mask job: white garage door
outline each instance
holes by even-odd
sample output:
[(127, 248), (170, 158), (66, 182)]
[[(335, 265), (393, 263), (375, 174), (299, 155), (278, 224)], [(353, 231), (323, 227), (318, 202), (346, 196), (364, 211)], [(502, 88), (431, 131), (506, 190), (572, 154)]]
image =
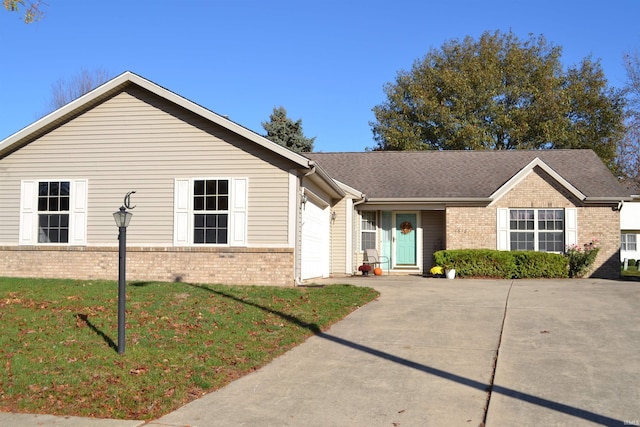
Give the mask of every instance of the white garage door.
[(305, 204), (302, 216), (302, 246), (301, 273), (302, 279), (306, 279), (329, 276), (329, 209), (321, 207), (309, 200)]

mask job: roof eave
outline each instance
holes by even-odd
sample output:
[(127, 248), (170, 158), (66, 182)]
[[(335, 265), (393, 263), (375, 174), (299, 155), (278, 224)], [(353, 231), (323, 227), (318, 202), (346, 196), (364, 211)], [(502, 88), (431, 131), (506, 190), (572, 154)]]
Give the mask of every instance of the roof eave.
[(634, 200), (633, 196), (626, 196), (622, 197), (587, 197), (582, 201), (586, 204), (607, 204), (616, 205), (620, 202), (629, 202)]
[(434, 205), (457, 206), (485, 206), (492, 202), (492, 198), (480, 197), (472, 197), (430, 198), (390, 198), (368, 197), (365, 204), (388, 205), (398, 206), (407, 205)]

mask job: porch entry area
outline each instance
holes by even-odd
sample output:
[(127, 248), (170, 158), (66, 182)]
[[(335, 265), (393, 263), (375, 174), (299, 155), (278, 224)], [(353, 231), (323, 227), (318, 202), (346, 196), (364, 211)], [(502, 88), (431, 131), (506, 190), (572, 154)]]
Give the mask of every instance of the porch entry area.
[(445, 210), (424, 210), (422, 211), (381, 211), (380, 236), (380, 254), (389, 258), (391, 270), (399, 272), (403, 271), (421, 273), (430, 269), (432, 265), (434, 252), (445, 248), (444, 240), (445, 234)]
[(419, 219), (419, 212), (415, 211), (382, 211), (381, 232), (381, 252), (383, 256), (389, 257), (391, 264), (391, 270), (396, 270), (417, 271), (422, 268), (418, 256), (420, 249), (418, 243), (422, 241), (419, 237), (419, 232), (421, 225)]

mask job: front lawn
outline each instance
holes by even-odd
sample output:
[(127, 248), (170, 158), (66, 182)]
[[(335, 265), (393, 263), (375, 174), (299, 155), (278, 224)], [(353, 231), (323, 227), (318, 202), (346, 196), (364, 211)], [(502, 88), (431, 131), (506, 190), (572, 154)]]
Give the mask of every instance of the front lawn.
[(193, 285), (182, 283), (130, 283), (127, 288), (126, 350), (124, 355), (117, 354), (117, 283), (110, 281), (83, 281), (0, 278), (0, 360), (4, 366), (0, 373), (0, 411), (39, 413), (127, 419), (155, 419), (262, 366), (377, 297), (377, 292), (371, 289), (346, 285), (288, 288), (209, 285)]

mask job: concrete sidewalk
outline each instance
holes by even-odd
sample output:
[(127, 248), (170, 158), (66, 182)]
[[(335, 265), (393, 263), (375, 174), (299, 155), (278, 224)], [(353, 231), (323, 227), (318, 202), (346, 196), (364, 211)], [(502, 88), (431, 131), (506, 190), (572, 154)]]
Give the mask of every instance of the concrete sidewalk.
[(395, 426), (478, 426), (486, 418), (486, 426), (523, 425), (618, 425), (640, 423), (640, 284), (599, 280), (543, 280), (537, 281), (455, 280), (384, 276), (380, 277), (337, 279), (332, 282), (372, 286), (381, 292), (381, 298), (356, 311), (323, 334), (315, 336), (258, 371), (244, 377), (153, 422), (124, 421), (0, 414), (0, 425), (23, 426), (39, 425), (108, 427), (161, 426)]

